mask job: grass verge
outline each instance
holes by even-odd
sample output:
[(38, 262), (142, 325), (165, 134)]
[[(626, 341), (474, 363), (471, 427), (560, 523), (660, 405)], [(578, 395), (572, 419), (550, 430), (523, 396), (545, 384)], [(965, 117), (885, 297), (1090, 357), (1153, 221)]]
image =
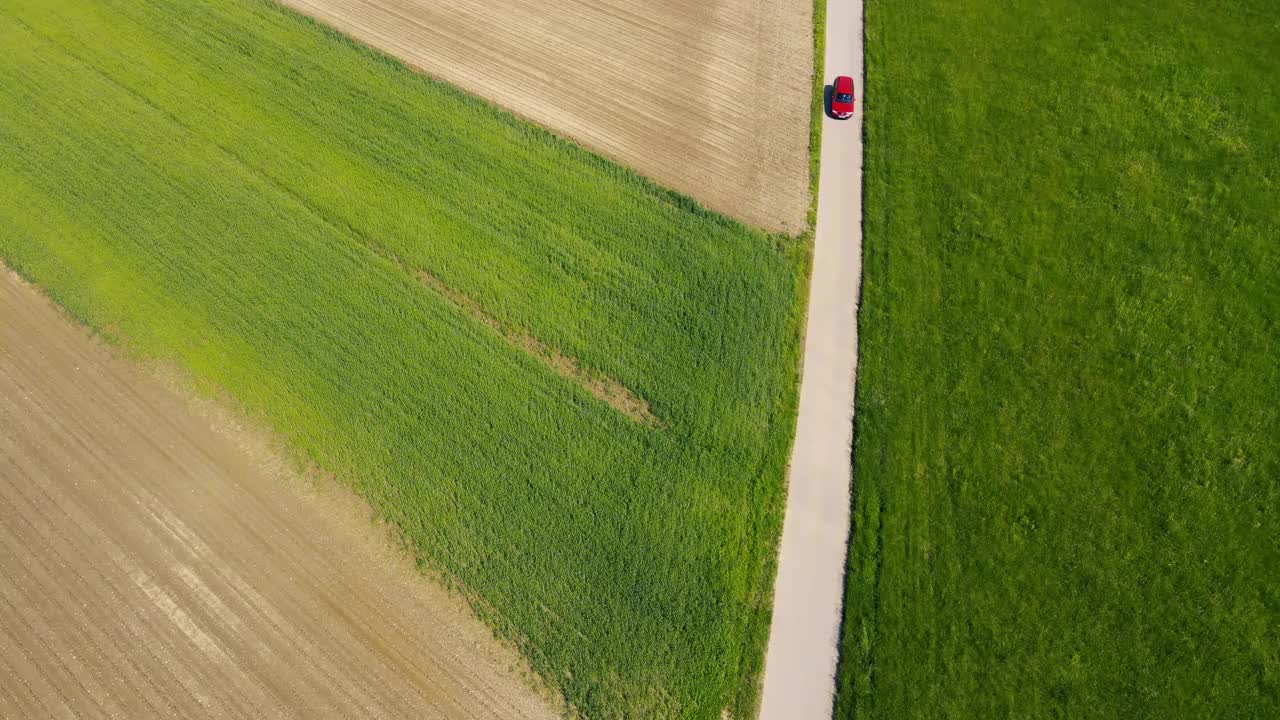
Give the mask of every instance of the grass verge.
[(867, 14), (868, 84), (865, 253), (856, 447), (857, 479), (837, 717), (1272, 717), (1280, 715), (1280, 456), (1280, 226), (1280, 101), (1274, 79), (1280, 72), (1277, 5), (1256, 0), (1148, 5), (1109, 2), (975, 3), (868, 1)]
[(826, 0), (813, 0), (814, 56), (813, 94), (809, 135), (810, 201), (808, 216), (808, 231), (811, 236), (816, 225), (817, 215), (818, 191), (820, 176), (821, 146), (823, 120), (825, 116), (824, 95), (825, 82)]

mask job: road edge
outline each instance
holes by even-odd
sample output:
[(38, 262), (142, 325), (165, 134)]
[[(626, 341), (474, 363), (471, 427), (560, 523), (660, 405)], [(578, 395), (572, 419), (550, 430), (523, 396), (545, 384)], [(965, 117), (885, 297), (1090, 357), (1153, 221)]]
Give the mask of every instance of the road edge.
[[(814, 198), (810, 213), (813, 244), (810, 254), (797, 423), (788, 470), (783, 529), (777, 548), (774, 596), (758, 712), (759, 720), (829, 718), (834, 711), (842, 629), (853, 476), (852, 456), (858, 346), (856, 326), (861, 289), (862, 169), (862, 110), (860, 102), (854, 126), (837, 148), (821, 135), (826, 121), (823, 93), (827, 72), (846, 72), (842, 63), (831, 63), (833, 54), (854, 59), (847, 70), (861, 87), (865, 85), (864, 12), (862, 0), (815, 0), (815, 49), (820, 20), (824, 25), (822, 51), (815, 50), (815, 102), (818, 113), (811, 131), (811, 148), (817, 142), (816, 158), (811, 158)], [(823, 558), (821, 572), (796, 567), (814, 555), (809, 550), (820, 547)], [(843, 331), (831, 332), (832, 318), (845, 320)], [(848, 166), (835, 178), (836, 167), (855, 160), (852, 177)], [(847, 243), (838, 231), (850, 224), (852, 241)], [(841, 198), (840, 190), (852, 190), (849, 198)], [(828, 198), (823, 202), (825, 178)]]

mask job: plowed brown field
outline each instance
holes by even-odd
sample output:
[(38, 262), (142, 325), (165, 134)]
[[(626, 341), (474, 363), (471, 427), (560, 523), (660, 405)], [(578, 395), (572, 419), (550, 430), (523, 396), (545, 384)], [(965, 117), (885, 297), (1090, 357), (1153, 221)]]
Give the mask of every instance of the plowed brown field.
[(812, 68), (812, 0), (561, 0), (280, 0), (284, 4), (308, 14), (431, 75), (494, 102), (566, 136), (716, 210), (770, 230), (799, 231), (804, 225), (808, 203), (808, 140)]
[(558, 713), (522, 679), (516, 652), (499, 645), (459, 600), (421, 578), (348, 494), (318, 481), (304, 481), (271, 460), (268, 443), (233, 428), (228, 416), (209, 404), (193, 405), (68, 322), (49, 302), (0, 265), (0, 718), (106, 717), (553, 718)]

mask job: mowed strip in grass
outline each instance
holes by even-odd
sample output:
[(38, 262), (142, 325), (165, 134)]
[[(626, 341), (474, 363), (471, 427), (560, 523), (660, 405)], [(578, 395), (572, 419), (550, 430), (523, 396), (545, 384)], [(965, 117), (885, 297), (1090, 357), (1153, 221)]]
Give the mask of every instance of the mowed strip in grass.
[(867, 6), (868, 67), (865, 253), (855, 469), (856, 495), (837, 716), (841, 718), (1280, 717), (1280, 277), (1280, 7), (1269, 0), (1143, 3), (1057, 0), (1029, 3), (870, 0)]
[[(764, 643), (784, 465), (794, 418), (796, 365), (806, 244), (739, 226), (265, 1), (14, 0), (0, 12), (0, 255), (84, 321), (142, 354), (174, 362), (278, 432), (303, 456), (350, 483), (403, 531), (425, 565), (465, 590), (477, 609), (588, 717), (718, 717), (725, 706), (741, 717), (751, 712)], [(645, 402), (655, 422), (636, 422), (467, 311), (471, 310), (570, 359), (581, 372), (611, 379)], [(444, 285), (453, 299), (417, 278), (425, 275)]]

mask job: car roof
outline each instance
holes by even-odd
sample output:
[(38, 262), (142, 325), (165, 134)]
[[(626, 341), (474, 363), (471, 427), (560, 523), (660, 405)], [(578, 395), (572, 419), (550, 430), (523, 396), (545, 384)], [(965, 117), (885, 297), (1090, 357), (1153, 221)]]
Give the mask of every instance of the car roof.
[(852, 78), (848, 76), (838, 76), (835, 81), (835, 88), (837, 92), (852, 94)]

